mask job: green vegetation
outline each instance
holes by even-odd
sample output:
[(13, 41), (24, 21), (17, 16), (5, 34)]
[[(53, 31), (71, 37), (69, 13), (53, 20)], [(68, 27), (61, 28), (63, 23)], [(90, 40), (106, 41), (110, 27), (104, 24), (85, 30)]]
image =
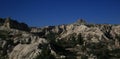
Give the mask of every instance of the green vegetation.
[(6, 37), (7, 39), (9, 35), (8, 34), (9, 32), (4, 30), (0, 30), (0, 38), (5, 39)]
[(111, 57), (120, 58), (120, 49), (115, 49), (109, 52), (109, 53)]
[(78, 44), (83, 45), (84, 41), (82, 36), (81, 33), (78, 35), (78, 40), (77, 38), (78, 42), (77, 40)]
[(48, 44), (45, 44), (42, 49), (42, 52), (40, 53), (39, 54), (35, 59), (55, 59), (55, 56), (52, 55), (50, 50), (48, 46)]
[(119, 35), (115, 35), (115, 38), (119, 40), (117, 41), (120, 41), (120, 33)]
[(56, 33), (49, 32), (46, 36), (46, 39), (50, 42), (54, 42), (55, 44), (56, 40)]
[(86, 24), (87, 27), (95, 27), (95, 24)]
[(81, 55), (81, 59), (88, 59), (88, 57), (84, 55)]
[(0, 53), (0, 59), (8, 59), (8, 56), (2, 56)]
[(0, 26), (2, 26), (4, 22), (4, 19), (0, 18)]

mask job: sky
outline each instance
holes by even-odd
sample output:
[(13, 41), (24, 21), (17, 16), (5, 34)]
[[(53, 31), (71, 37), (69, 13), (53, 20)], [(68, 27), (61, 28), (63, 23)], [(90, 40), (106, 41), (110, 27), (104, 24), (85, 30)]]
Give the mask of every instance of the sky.
[(76, 21), (78, 20), (76, 19), (81, 19), (81, 18), (85, 20), (89, 23), (96, 23), (100, 24), (104, 23), (115, 24), (120, 24), (120, 0), (0, 0), (0, 18), (2, 18), (11, 17), (11, 18), (20, 22), (24, 22), (26, 23), (30, 26), (35, 26), (39, 27), (51, 25), (68, 24), (72, 23)]

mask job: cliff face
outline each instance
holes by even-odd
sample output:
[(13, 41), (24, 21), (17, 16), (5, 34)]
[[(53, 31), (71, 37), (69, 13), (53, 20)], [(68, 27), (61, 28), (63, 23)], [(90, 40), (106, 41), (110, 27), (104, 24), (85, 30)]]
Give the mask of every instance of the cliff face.
[[(72, 59), (119, 59), (120, 57), (120, 25), (102, 24), (88, 24), (83, 20), (78, 20), (78, 21), (72, 24), (61, 25), (55, 26), (48, 26), (40, 28), (31, 28), (30, 27), (31, 31), (22, 30), (19, 28), (12, 27), (8, 29), (8, 28), (4, 26), (6, 23), (2, 24), (4, 25), (0, 27), (0, 59), (43, 59), (65, 59), (63, 58)], [(14, 25), (9, 24), (12, 26)]]

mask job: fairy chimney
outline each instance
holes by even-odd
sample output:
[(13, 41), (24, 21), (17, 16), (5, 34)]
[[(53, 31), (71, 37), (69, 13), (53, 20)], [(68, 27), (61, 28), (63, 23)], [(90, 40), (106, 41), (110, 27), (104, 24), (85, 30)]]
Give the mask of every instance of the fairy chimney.
[(4, 24), (4, 27), (10, 28), (10, 17), (7, 17)]

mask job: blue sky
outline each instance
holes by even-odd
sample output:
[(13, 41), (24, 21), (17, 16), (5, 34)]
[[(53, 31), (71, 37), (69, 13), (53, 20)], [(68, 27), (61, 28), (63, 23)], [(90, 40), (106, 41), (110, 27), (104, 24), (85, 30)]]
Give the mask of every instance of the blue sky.
[(120, 0), (0, 0), (0, 17), (4, 18), (9, 16), (13, 19), (18, 20), (18, 21), (27, 23), (30, 26), (37, 26), (37, 27), (41, 26), (54, 25), (63, 24), (67, 24), (75, 22), (77, 19), (82, 18), (86, 20), (87, 22), (94, 23), (105, 23), (116, 24), (120, 24)]

